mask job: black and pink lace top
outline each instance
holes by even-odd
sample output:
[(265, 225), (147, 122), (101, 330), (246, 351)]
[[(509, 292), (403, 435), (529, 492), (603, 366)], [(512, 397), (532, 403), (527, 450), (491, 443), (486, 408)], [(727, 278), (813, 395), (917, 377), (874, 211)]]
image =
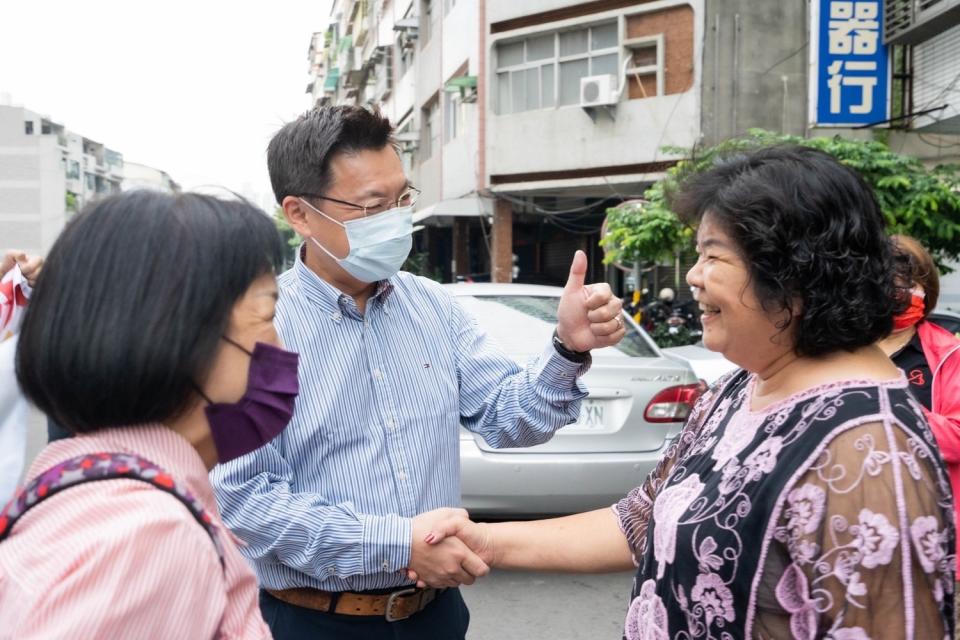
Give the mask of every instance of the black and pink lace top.
[(685, 428), (646, 481), (614, 506), (638, 567), (625, 627), (626, 639), (669, 640), (760, 638), (836, 639), (899, 638), (935, 639), (952, 637), (955, 557), (952, 496), (945, 468), (919, 406), (908, 391), (905, 379), (888, 382), (849, 381), (813, 388), (755, 413), (749, 408), (756, 377), (739, 370), (718, 383), (698, 403)]

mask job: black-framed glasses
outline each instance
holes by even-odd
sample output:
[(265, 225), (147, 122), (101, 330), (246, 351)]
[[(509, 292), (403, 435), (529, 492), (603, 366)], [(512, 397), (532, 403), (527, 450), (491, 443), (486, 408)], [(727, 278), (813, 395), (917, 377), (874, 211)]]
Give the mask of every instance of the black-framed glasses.
[(409, 207), (415, 205), (421, 193), (421, 191), (415, 187), (410, 186), (407, 190), (400, 195), (396, 200), (390, 199), (379, 199), (370, 202), (365, 205), (358, 204), (326, 196), (311, 194), (304, 194), (300, 197), (306, 197), (329, 201), (361, 211), (363, 217), (370, 215), (375, 215), (396, 207), (401, 208)]

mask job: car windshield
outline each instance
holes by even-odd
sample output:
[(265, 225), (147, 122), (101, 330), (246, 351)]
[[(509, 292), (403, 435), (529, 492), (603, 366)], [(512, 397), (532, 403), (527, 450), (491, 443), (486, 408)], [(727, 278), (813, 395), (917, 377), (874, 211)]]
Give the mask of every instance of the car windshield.
[[(549, 340), (555, 327), (559, 297), (545, 296), (504, 295), (500, 296), (457, 296), (464, 307), (505, 351), (512, 356), (527, 356), (540, 353)], [(625, 322), (626, 334), (621, 342), (614, 347), (597, 350), (595, 354), (605, 356), (641, 357), (657, 357), (648, 343), (632, 324)]]

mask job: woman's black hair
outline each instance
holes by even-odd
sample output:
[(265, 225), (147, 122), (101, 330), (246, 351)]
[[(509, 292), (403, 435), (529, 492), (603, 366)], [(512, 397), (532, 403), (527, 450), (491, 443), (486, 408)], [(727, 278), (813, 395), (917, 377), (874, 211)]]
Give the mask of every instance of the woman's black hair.
[(898, 309), (894, 279), (895, 269), (891, 246), (884, 229), (884, 221), (872, 189), (858, 173), (824, 152), (800, 145), (780, 145), (720, 159), (711, 169), (689, 176), (671, 196), (671, 208), (683, 219), (694, 222), (707, 213), (732, 237), (748, 267), (755, 293), (766, 311), (799, 310), (799, 316), (788, 315), (781, 327), (784, 331), (795, 322), (796, 354), (815, 357), (840, 350), (852, 351), (890, 334), (893, 316)]
[(171, 420), (192, 406), (194, 384), (203, 380), (208, 372), (235, 304), (258, 276), (278, 270), (283, 258), (283, 243), (270, 217), (248, 202), (197, 194), (170, 195), (145, 190), (112, 196), (92, 204), (70, 221), (51, 249), (28, 306), (17, 348), (16, 373), (23, 392), (43, 412), (73, 432), (87, 432), (103, 428)]

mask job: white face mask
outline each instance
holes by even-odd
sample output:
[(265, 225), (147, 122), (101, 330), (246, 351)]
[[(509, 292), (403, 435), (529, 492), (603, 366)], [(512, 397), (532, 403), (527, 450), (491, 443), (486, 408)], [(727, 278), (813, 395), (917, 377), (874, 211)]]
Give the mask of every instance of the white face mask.
[(371, 283), (387, 279), (396, 274), (407, 258), (412, 247), (413, 216), (413, 206), (398, 207), (377, 214), (348, 221), (344, 223), (334, 219), (301, 198), (302, 202), (319, 214), (345, 229), (350, 249), (348, 255), (341, 259), (334, 255), (315, 238), (310, 238), (318, 247), (333, 259), (348, 273), (362, 282)]

